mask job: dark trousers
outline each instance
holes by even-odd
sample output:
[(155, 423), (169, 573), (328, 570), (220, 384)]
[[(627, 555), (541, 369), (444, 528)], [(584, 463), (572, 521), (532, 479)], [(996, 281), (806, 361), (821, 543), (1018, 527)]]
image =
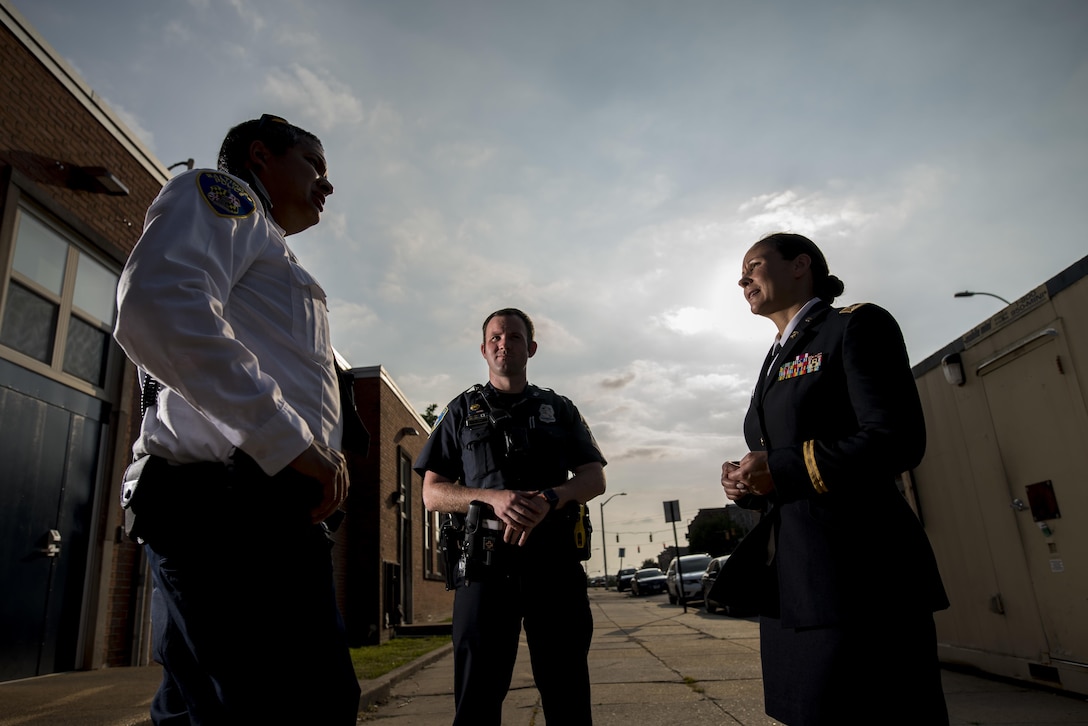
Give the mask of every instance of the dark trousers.
[(567, 563), (549, 564), (546, 568), (524, 567), (519, 574), (458, 586), (455, 596), (453, 627), (455, 658), (455, 725), (491, 726), (501, 724), (502, 705), (510, 686), (521, 629), (524, 624), (533, 672), (547, 722), (561, 726), (579, 726), (592, 724), (588, 659), (593, 625), (588, 600), (584, 570), (577, 561)]
[[(155, 497), (144, 498), (136, 519), (146, 514), (155, 525), (144, 534), (153, 581), (152, 611), (155, 660), (164, 666), (164, 679), (150, 709), (157, 726), (279, 723), (356, 724), (360, 687), (354, 672), (334, 594), (330, 544), (323, 527), (310, 525), (303, 499), (293, 496), (309, 482), (291, 472), (261, 481), (242, 481), (209, 465), (195, 465), (202, 468), (177, 467), (140, 483), (140, 487), (167, 480)], [(193, 502), (191, 496), (211, 493), (219, 497)]]

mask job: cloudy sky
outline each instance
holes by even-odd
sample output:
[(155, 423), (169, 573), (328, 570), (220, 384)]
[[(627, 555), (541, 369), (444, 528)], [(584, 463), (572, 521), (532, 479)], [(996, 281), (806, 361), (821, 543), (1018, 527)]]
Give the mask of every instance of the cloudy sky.
[(763, 234), (784, 229), (809, 235), (821, 245), (847, 290), (838, 302), (876, 301), (897, 315), (915, 364), (1003, 307), (993, 298), (952, 299), (959, 289), (983, 290), (1013, 300), (1084, 256), (1088, 133), (1088, 5), (1081, 0), (839, 1), (457, 0), (189, 0), (184, 2), (9, 0), (166, 165), (190, 158), (210, 168), (227, 127), (265, 112), (277, 113), (321, 136), (336, 189), (321, 225), (291, 240), (293, 247), (330, 294), (334, 344), (355, 366), (383, 364), (417, 409), (447, 401), (487, 373), (478, 351), (481, 319), (498, 306), (523, 307), (538, 323), (539, 352), (530, 365), (531, 380), (571, 397), (582, 408), (610, 462), (607, 515), (608, 570), (617, 570), (619, 545), (638, 563), (672, 539), (661, 502), (678, 499), (685, 521), (703, 507), (723, 506), (719, 462), (745, 453), (739, 430), (756, 370), (775, 333), (772, 324), (749, 313), (736, 286), (741, 256)]

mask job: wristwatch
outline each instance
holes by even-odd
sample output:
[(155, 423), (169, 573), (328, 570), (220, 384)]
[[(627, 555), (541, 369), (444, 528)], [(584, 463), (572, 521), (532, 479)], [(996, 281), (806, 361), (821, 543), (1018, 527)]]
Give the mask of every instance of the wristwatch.
[(555, 509), (559, 501), (559, 497), (553, 488), (549, 488), (541, 491), (542, 495), (548, 503), (551, 510)]

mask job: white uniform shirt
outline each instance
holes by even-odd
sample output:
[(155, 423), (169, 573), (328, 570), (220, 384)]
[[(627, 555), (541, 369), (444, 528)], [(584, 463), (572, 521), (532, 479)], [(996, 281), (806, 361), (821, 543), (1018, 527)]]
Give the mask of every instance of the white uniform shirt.
[[(241, 180), (218, 171), (192, 170), (169, 180), (147, 212), (144, 230), (123, 271), (118, 286), (118, 317), (114, 336), (131, 360), (165, 386), (144, 421), (133, 452), (155, 454), (177, 463), (228, 461), (236, 446), (249, 455), (271, 476), (282, 469), (316, 440), (339, 450), (341, 441), (340, 402), (328, 326), (325, 293), (314, 278), (296, 262), (285, 241), (283, 231), (263, 209), (257, 197)], [(231, 214), (233, 203), (243, 201), (238, 214)]]

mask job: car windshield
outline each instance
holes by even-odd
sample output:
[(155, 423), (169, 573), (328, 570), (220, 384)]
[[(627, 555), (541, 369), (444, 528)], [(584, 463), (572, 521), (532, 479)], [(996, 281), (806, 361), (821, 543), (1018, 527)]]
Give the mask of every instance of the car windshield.
[(648, 568), (637, 571), (636, 575), (636, 579), (644, 579), (656, 576), (663, 577), (664, 573), (658, 568)]
[(703, 572), (712, 559), (708, 556), (692, 556), (681, 558), (680, 566), (685, 575), (695, 572)]

